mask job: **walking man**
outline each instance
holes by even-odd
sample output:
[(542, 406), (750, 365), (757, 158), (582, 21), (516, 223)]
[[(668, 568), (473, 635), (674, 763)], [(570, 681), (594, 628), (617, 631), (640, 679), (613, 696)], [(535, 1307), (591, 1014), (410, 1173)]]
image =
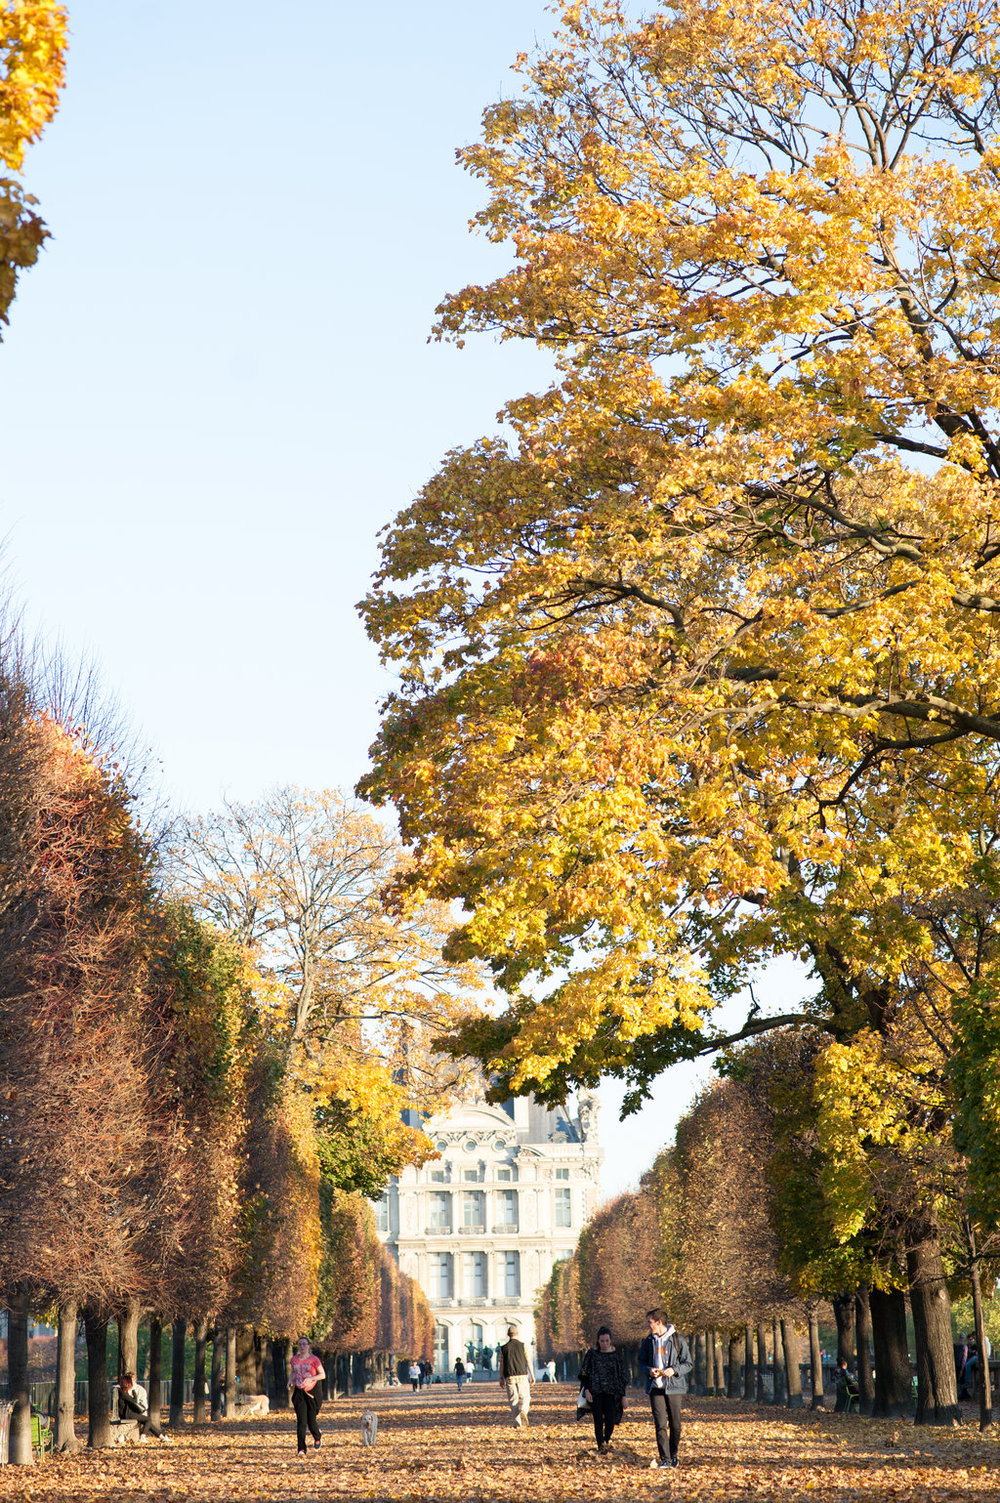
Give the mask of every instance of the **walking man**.
[(291, 1360), (291, 1375), (288, 1386), (292, 1393), (297, 1425), (297, 1457), (306, 1457), (306, 1431), (307, 1427), (313, 1439), (314, 1448), (320, 1448), (322, 1436), (316, 1419), (323, 1400), (317, 1390), (319, 1382), (325, 1379), (326, 1375), (322, 1363), (312, 1352), (309, 1341), (305, 1337), (298, 1340), (297, 1349)]
[(499, 1380), (501, 1388), (505, 1388), (512, 1415), (512, 1422), (515, 1427), (528, 1427), (528, 1413), (530, 1406), (530, 1385), (534, 1380), (530, 1370), (524, 1345), (517, 1337), (517, 1327), (511, 1324), (508, 1328), (508, 1342), (499, 1348)]
[(687, 1342), (668, 1321), (664, 1311), (658, 1307), (647, 1311), (649, 1335), (642, 1340), (639, 1353), (639, 1364), (646, 1374), (646, 1390), (650, 1398), (659, 1457), (650, 1466), (664, 1468), (677, 1466), (681, 1427), (681, 1401), (687, 1386), (687, 1376), (693, 1366)]

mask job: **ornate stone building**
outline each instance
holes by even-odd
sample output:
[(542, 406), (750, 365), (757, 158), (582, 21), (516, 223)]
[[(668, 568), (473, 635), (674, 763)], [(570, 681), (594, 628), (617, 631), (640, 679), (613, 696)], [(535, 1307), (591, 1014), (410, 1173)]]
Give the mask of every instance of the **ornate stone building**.
[(423, 1124), (441, 1155), (420, 1169), (406, 1168), (375, 1206), (379, 1232), (403, 1271), (418, 1280), (427, 1295), (435, 1318), (435, 1371), (444, 1375), (459, 1357), (495, 1348), (506, 1339), (507, 1325), (516, 1322), (529, 1349), (534, 1341), (534, 1306), (538, 1290), (547, 1282), (554, 1262), (572, 1252), (581, 1227), (596, 1208), (602, 1154), (597, 1141), (597, 1097), (582, 1093), (576, 1118), (520, 1098), (498, 1107), (477, 1098)]

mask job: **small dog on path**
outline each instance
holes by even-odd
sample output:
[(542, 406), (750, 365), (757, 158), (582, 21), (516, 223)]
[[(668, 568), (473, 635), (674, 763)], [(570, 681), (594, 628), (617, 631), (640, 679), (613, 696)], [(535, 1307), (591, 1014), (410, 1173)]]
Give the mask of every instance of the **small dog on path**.
[(363, 1413), (362, 1420), (362, 1440), (364, 1445), (369, 1447), (374, 1446), (376, 1440), (378, 1425), (378, 1416), (374, 1411), (368, 1410)]

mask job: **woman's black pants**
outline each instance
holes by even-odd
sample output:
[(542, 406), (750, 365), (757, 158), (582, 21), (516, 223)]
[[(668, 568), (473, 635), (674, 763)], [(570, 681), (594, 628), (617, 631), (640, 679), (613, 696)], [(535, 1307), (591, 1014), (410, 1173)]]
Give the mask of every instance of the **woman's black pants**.
[(318, 1426), (317, 1417), (322, 1401), (317, 1391), (308, 1392), (296, 1386), (293, 1391), (293, 1403), (296, 1415), (297, 1431), (297, 1446), (299, 1451), (306, 1450), (306, 1431), (307, 1427), (315, 1442), (320, 1442), (321, 1434)]
[(592, 1409), (595, 1435), (598, 1446), (610, 1442), (617, 1421), (620, 1402), (614, 1395), (599, 1393), (593, 1394)]

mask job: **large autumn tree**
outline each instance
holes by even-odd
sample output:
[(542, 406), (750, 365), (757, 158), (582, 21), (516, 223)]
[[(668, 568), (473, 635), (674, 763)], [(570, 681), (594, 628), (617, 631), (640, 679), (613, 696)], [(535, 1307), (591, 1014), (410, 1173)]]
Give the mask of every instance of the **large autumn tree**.
[(444, 333), (490, 328), (539, 342), (557, 360), (558, 383), (505, 408), (507, 434), (455, 453), (388, 534), (366, 621), (402, 684), (387, 704), (366, 795), (395, 802), (417, 862), (401, 883), (413, 894), (463, 899), (469, 911), (452, 953), (486, 955), (517, 1006), (491, 1042), (519, 1084), (543, 1087), (561, 1068), (627, 1067), (651, 1038), (665, 1046), (639, 1073), (681, 1051), (743, 963), (779, 946), (812, 954), (829, 997), (875, 1015), (920, 926), (884, 917), (915, 892), (961, 888), (977, 855), (973, 833), (991, 814), (996, 685), (995, 392), (995, 18), (967, 5), (680, 5), (633, 23), (616, 6), (567, 6), (553, 47), (521, 65), (522, 92), (487, 111), (483, 140), (462, 155), (490, 193), (481, 227), (516, 250), (514, 269), (489, 286), (467, 288), (443, 304)]

